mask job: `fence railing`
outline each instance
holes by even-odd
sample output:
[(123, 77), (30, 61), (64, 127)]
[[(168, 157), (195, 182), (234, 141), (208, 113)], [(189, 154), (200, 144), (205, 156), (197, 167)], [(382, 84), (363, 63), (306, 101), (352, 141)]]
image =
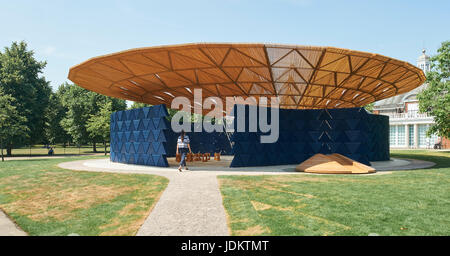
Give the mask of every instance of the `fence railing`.
[[(53, 151), (52, 155), (56, 156), (75, 155), (83, 155), (104, 154), (104, 148), (103, 144), (98, 143), (96, 149), (97, 153), (93, 151), (93, 145), (85, 145), (77, 146), (73, 145), (69, 146), (57, 145), (29, 145), (18, 147), (12, 147), (12, 157), (26, 157), (45, 156), (49, 156), (50, 148), (51, 147)], [(3, 148), (3, 153), (6, 158), (7, 155), (7, 148)], [(107, 145), (107, 153), (109, 153), (109, 142)]]
[(400, 113), (381, 113), (382, 115), (386, 115), (390, 117), (392, 119), (399, 119), (416, 118), (431, 118), (433, 117), (425, 113), (420, 113), (417, 111), (408, 111), (410, 112)]

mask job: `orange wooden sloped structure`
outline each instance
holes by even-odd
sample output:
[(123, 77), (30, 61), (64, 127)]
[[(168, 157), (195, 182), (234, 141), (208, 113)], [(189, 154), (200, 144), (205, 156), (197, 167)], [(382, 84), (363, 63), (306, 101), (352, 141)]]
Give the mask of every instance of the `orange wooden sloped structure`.
[(420, 69), (408, 63), (376, 54), (330, 47), (315, 47), (292, 45), (215, 43), (198, 43), (182, 45), (140, 48), (93, 58), (70, 69), (69, 79), (81, 87), (109, 96), (156, 105), (165, 104), (170, 108), (172, 99), (177, 96), (184, 96), (192, 101), (194, 88), (203, 88), (203, 97), (217, 96), (225, 101), (225, 97), (242, 96), (244, 99), (254, 95), (256, 104), (260, 96), (277, 96), (281, 108), (295, 109), (312, 108), (338, 108), (359, 107), (383, 99), (409, 91), (423, 84), (426, 78)]
[(377, 171), (375, 169), (369, 166), (362, 164), (344, 156), (339, 154), (326, 155), (320, 154), (316, 154), (295, 168), (299, 172), (315, 173), (328, 174), (365, 174), (374, 173)]

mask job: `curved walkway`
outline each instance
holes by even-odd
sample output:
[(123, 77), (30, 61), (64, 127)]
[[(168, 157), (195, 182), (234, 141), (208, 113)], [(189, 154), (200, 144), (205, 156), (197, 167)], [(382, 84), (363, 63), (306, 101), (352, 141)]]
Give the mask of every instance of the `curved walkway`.
[(9, 218), (1, 209), (0, 211), (0, 236), (27, 236), (27, 234), (23, 231), (11, 220)]
[[(168, 186), (137, 234), (143, 236), (225, 236), (230, 234), (227, 224), (226, 213), (222, 203), (222, 196), (220, 192), (217, 175), (283, 175), (287, 174), (306, 175), (322, 175), (320, 174), (295, 173), (295, 166), (281, 166), (238, 168), (234, 169), (210, 166), (192, 167), (190, 171), (179, 173), (176, 168), (164, 168), (113, 163), (108, 159), (92, 159), (70, 162), (64, 162), (57, 166), (67, 169), (85, 171), (142, 174), (152, 174), (167, 177), (170, 181)], [(434, 165), (434, 163), (416, 160), (409, 161), (394, 159), (395, 161), (377, 162), (380, 172), (366, 175), (380, 175), (392, 173), (381, 170), (403, 169), (409, 167), (427, 168)]]

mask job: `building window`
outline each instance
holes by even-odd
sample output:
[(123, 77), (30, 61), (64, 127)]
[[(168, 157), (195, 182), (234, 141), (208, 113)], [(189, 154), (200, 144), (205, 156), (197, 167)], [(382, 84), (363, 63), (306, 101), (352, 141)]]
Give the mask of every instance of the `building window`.
[[(432, 134), (430, 138), (429, 137), (429, 142), (427, 146), (430, 146), (428, 147), (433, 148), (435, 144), (439, 142), (439, 138), (436, 134)], [(427, 131), (431, 126), (429, 123), (427, 126)]]
[(414, 125), (409, 125), (409, 146), (411, 147), (415, 146), (414, 143)]
[(417, 112), (419, 109), (418, 103), (409, 103), (407, 106), (408, 112)]
[(395, 146), (396, 144), (396, 126), (392, 125), (390, 127), (390, 144), (391, 146)]
[(434, 145), (439, 142), (439, 137), (436, 135), (434, 134), (430, 136), (432, 137), (427, 137), (427, 135), (426, 134), (431, 125), (429, 124), (420, 124), (419, 126), (418, 124), (419, 140), (419, 147), (432, 148), (433, 148)]
[(428, 125), (424, 124), (419, 124), (418, 127), (419, 143), (419, 147), (425, 147), (427, 146), (427, 142), (426, 133), (428, 129)]
[(400, 146), (405, 146), (405, 129), (404, 125), (399, 125), (401, 126), (397, 126), (397, 145)]

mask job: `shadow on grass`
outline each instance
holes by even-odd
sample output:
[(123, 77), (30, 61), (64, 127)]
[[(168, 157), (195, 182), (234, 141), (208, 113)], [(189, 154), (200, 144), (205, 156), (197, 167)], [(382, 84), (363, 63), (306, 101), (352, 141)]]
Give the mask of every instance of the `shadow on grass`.
[(431, 155), (432, 153), (436, 153), (436, 152), (430, 151), (427, 155), (427, 152), (419, 151), (415, 152), (415, 151), (410, 152), (406, 151), (393, 151), (391, 154), (392, 157), (399, 158), (415, 159), (420, 160), (432, 162), (436, 163), (436, 165), (428, 168), (423, 169), (427, 169), (450, 168), (450, 154), (449, 152), (445, 152), (439, 151), (438, 153), (441, 155)]

